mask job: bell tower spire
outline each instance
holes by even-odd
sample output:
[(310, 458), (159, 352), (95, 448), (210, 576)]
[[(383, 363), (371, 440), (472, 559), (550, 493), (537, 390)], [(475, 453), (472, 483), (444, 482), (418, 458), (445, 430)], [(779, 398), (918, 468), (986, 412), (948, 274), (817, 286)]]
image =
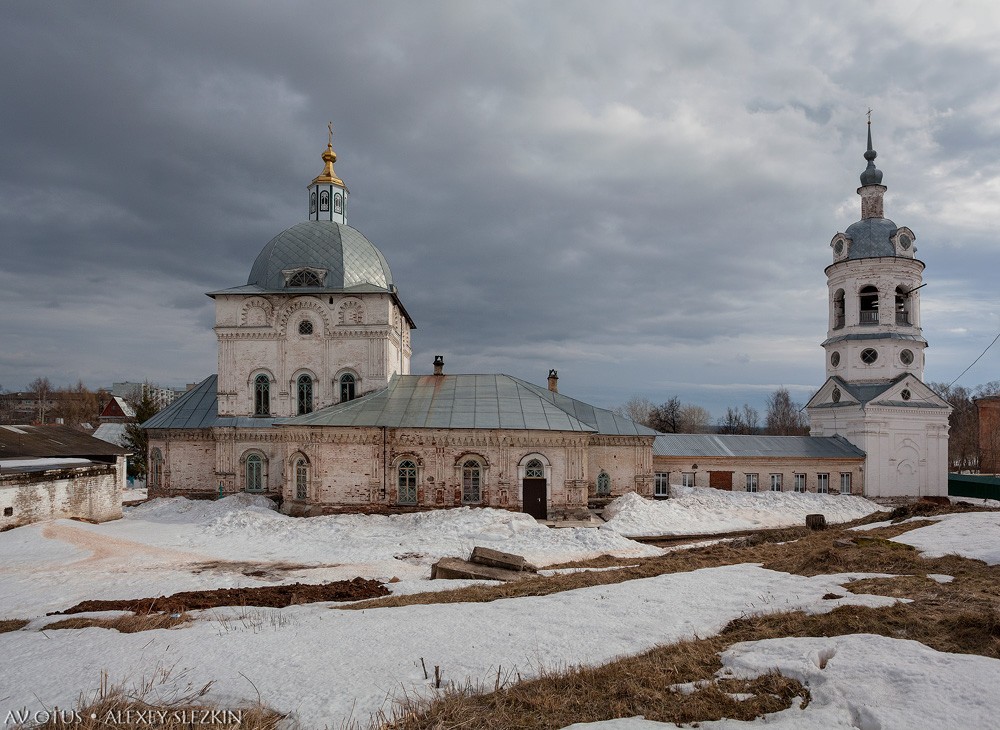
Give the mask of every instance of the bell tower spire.
[(346, 207), (348, 191), (345, 184), (335, 173), (334, 166), (337, 156), (332, 146), (332, 122), (328, 122), (328, 144), (322, 155), (324, 162), (324, 169), (312, 182), (309, 187), (309, 220), (316, 221), (331, 221), (347, 225)]

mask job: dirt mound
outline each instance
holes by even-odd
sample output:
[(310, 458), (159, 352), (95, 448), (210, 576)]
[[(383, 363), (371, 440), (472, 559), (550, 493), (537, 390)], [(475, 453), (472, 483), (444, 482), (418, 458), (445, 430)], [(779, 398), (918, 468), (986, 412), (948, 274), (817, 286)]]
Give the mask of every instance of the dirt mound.
[(354, 601), (387, 596), (389, 591), (382, 582), (358, 577), (348, 581), (340, 581), (322, 584), (294, 584), (274, 586), (236, 588), (181, 592), (162, 597), (121, 600), (91, 600), (82, 602), (64, 611), (52, 612), (47, 615), (56, 615), (103, 611), (130, 611), (140, 615), (158, 612), (180, 613), (185, 611), (198, 610), (223, 606), (251, 606), (281, 608), (288, 606), (315, 602), (338, 601)]

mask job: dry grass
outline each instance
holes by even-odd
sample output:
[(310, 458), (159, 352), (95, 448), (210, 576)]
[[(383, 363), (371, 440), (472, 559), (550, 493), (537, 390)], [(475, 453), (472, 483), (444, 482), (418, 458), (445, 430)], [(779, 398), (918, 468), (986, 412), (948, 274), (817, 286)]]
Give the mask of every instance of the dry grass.
[[(725, 717), (746, 720), (790, 707), (793, 703), (808, 704), (809, 692), (798, 682), (772, 672), (752, 680), (727, 679), (713, 682), (715, 672), (722, 668), (718, 655), (724, 643), (718, 639), (684, 641), (597, 667), (582, 667), (563, 672), (548, 673), (537, 679), (521, 682), (499, 672), (492, 692), (483, 692), (473, 686), (451, 687), (434, 701), (409, 700), (400, 705), (391, 716), (382, 715), (374, 720), (371, 727), (413, 730), (420, 728), (475, 728), (485, 730), (514, 730), (524, 728), (561, 728), (571, 723), (596, 721), (639, 715), (662, 722), (690, 723)], [(697, 687), (682, 692), (672, 685), (698, 683)], [(738, 693), (753, 696), (742, 700), (731, 696)]]
[[(730, 623), (717, 637), (682, 642), (596, 667), (567, 668), (526, 682), (498, 673), (493, 687), (450, 687), (435, 699), (404, 698), (393, 714), (376, 718), (369, 727), (401, 730), (452, 728), (560, 728), (570, 724), (639, 715), (664, 722), (695, 723), (724, 717), (747, 720), (809, 700), (808, 690), (792, 680), (773, 674), (748, 682), (716, 679), (721, 652), (736, 643), (783, 637), (814, 637), (867, 633), (918, 641), (939, 651), (1000, 658), (1000, 567), (954, 556), (924, 560), (915, 549), (888, 539), (924, 523), (915, 521), (904, 527), (895, 526), (859, 533), (838, 529), (802, 534), (795, 543), (776, 544), (773, 536), (711, 546), (639, 561), (639, 567), (599, 573), (583, 573), (534, 579), (515, 584), (459, 590), (435, 595), (446, 600), (491, 600), (508, 595), (538, 595), (589, 585), (607, 584), (649, 575), (734, 563), (758, 562), (771, 569), (809, 575), (849, 572), (889, 573), (900, 577), (863, 579), (849, 584), (851, 592), (907, 597), (912, 602), (881, 608), (844, 606), (822, 616), (795, 612), (741, 618)], [(925, 577), (930, 573), (950, 574), (956, 579), (943, 585)], [(680, 694), (672, 686), (697, 682), (694, 694)], [(607, 556), (590, 565), (608, 567), (618, 563)], [(732, 693), (751, 693), (753, 698), (738, 702)], [(408, 596), (430, 604), (434, 596)]]
[(26, 619), (2, 619), (0, 622), (0, 633), (10, 632), (19, 630), (26, 626), (30, 621)]
[[(55, 707), (46, 713), (31, 713), (31, 718), (14, 727), (54, 730), (70, 727), (80, 730), (106, 730), (110, 727), (151, 728), (158, 730), (189, 730), (194, 727), (215, 730), (276, 730), (284, 716), (260, 703), (243, 707), (221, 708), (207, 701), (212, 683), (179, 694), (166, 689), (171, 683), (184, 686), (184, 672), (180, 677), (172, 678), (173, 668), (157, 667), (149, 677), (143, 677), (131, 687), (125, 682), (110, 685), (106, 672), (101, 674), (100, 687), (92, 697), (81, 696), (74, 708), (63, 710)], [(14, 711), (15, 721), (20, 716)]]
[(75, 617), (56, 621), (45, 626), (43, 630), (56, 629), (80, 629), (93, 627), (116, 630), (122, 633), (134, 633), (151, 630), (173, 628), (190, 622), (191, 618), (185, 613), (177, 614), (153, 613), (142, 615), (124, 615), (113, 617)]

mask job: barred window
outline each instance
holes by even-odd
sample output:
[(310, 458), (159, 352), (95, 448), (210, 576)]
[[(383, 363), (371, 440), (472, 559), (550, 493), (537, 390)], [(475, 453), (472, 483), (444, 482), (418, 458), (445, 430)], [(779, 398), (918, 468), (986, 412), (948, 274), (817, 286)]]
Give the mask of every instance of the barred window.
[(303, 500), (308, 498), (308, 466), (306, 460), (301, 458), (296, 461), (295, 470), (295, 487), (296, 499)]
[(301, 415), (312, 412), (313, 408), (313, 385), (311, 377), (306, 374), (302, 374), (297, 381), (297, 414)]
[(340, 401), (344, 402), (352, 400), (356, 397), (355, 393), (356, 383), (355, 375), (348, 373), (341, 376), (340, 381)]
[(462, 497), (463, 503), (477, 503), (481, 501), (481, 467), (478, 461), (472, 460), (468, 460), (463, 464), (462, 475), (463, 492)]
[(268, 376), (264, 374), (259, 374), (254, 381), (254, 416), (266, 416), (270, 415), (270, 397), (269, 393), (270, 383)]
[(525, 478), (545, 478), (544, 466), (539, 459), (532, 459), (525, 465)]
[(417, 466), (413, 461), (407, 460), (400, 462), (397, 468), (398, 500), (399, 504), (415, 505), (417, 502)]
[(609, 476), (606, 472), (602, 471), (598, 474), (597, 483), (597, 496), (609, 496), (611, 493), (611, 481)]
[(249, 492), (256, 492), (263, 491), (264, 487), (263, 480), (263, 460), (261, 456), (257, 454), (252, 454), (247, 457), (245, 464), (245, 490)]

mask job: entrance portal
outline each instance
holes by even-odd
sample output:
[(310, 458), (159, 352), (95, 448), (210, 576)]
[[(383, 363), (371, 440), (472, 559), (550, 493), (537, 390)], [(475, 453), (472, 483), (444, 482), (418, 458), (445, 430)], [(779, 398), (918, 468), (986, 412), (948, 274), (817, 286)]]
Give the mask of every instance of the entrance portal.
[(524, 478), (522, 485), (522, 511), (537, 519), (543, 520), (547, 519), (547, 481), (543, 478)]

